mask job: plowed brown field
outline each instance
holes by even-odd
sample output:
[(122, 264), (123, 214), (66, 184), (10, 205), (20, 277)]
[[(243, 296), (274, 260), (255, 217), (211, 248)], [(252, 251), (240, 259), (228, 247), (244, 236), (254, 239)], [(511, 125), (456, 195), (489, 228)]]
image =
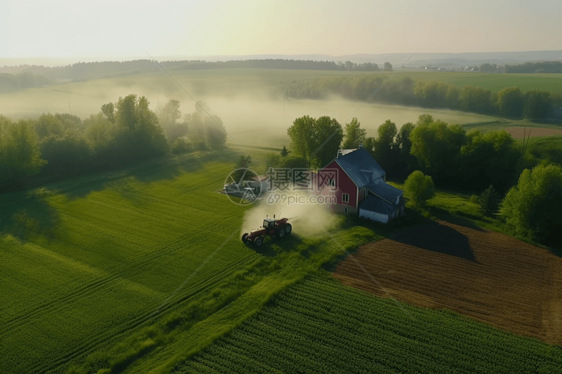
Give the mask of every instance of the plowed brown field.
[[(531, 128), (525, 130), (530, 133), (526, 136), (535, 137), (540, 137), (545, 136), (558, 135), (562, 134), (562, 129), (544, 128), (536, 128)], [(525, 128), (521, 127), (513, 127), (511, 128), (506, 128), (505, 130), (512, 135), (513, 138), (524, 138), (524, 132)]]
[(354, 261), (348, 259), (339, 265), (333, 275), (343, 283), (385, 297), (390, 296), (415, 305), (440, 309), (446, 308), (473, 318), (522, 335), (533, 336), (550, 343), (562, 344), (562, 259), (546, 250), (498, 233), (464, 227), (444, 222), (439, 222), (406, 229), (391, 238), (362, 246), (353, 256), (380, 284), (384, 290), (367, 276)]

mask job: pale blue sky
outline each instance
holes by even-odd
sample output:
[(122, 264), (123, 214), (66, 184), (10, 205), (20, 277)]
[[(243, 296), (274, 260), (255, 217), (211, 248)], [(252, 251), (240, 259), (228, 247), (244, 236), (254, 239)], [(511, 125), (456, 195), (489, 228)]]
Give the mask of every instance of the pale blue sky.
[(562, 1), (487, 0), (447, 1), (437, 0), (301, 1), (220, 1), (116, 0), (73, 1), (53, 0), (0, 0), (0, 57), (143, 57), (146, 51), (156, 56), (244, 55), (249, 54), (325, 54), (329, 55), (427, 52), (481, 52), (547, 50), (562, 50)]

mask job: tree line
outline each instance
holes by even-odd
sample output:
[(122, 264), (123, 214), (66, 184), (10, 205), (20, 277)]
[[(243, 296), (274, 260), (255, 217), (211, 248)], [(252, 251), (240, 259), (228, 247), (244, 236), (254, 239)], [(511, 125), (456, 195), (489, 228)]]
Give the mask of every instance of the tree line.
[(314, 80), (298, 82), (292, 82), (287, 88), (285, 92), (286, 97), (291, 98), (323, 99), (335, 94), (351, 100), (366, 100), (377, 90), (377, 94), (371, 99), (376, 102), (433, 108), (445, 108), (517, 119), (525, 118), (536, 121), (546, 120), (552, 117), (554, 109), (562, 106), (562, 92), (554, 93), (538, 90), (523, 92), (518, 87), (509, 87), (496, 92), (468, 85), (460, 89), (451, 84), (437, 81), (433, 82), (415, 81), (408, 77), (398, 81), (385, 82), (387, 78), (379, 75), (366, 76), (318, 78)]
[(505, 73), (562, 73), (562, 61), (545, 61), (543, 62), (527, 62), (522, 64), (516, 65), (506, 65), (504, 69)]
[(28, 88), (39, 87), (50, 84), (51, 80), (41, 75), (34, 74), (28, 73), (12, 74), (6, 73), (0, 73), (0, 93), (14, 91)]
[(202, 102), (196, 104), (194, 112), (182, 115), (178, 100), (171, 100), (152, 111), (146, 98), (130, 95), (119, 98), (117, 102), (102, 105), (100, 111), (84, 120), (72, 114), (44, 114), (36, 119), (14, 121), (0, 114), (0, 192), (22, 189), (34, 178), (38, 180), (57, 179), (91, 172), (116, 169), (151, 157), (155, 157), (170, 153), (185, 153), (193, 150), (216, 149), (223, 147), (226, 141), (226, 133), (221, 120), (217, 115), (208, 116), (204, 111), (211, 112)]
[[(290, 138), (290, 154), (285, 148), (281, 154), (269, 154), (266, 159), (266, 167), (300, 167), (323, 168), (334, 159), (339, 149), (354, 149), (362, 145), (377, 161), (386, 172), (390, 180), (403, 181), (415, 171), (415, 180), (427, 181), (420, 176), (428, 175), (438, 186), (473, 193), (488, 191), (484, 198), (490, 201), (482, 204), (489, 212), (498, 213), (498, 207), (493, 207), (494, 196), (498, 192), (507, 196), (501, 210), (517, 235), (531, 239), (550, 243), (562, 227), (562, 208), (555, 212), (553, 207), (562, 207), (562, 170), (559, 164), (529, 155), (521, 144), (514, 141), (510, 134), (503, 130), (483, 132), (479, 131), (466, 132), (460, 125), (451, 125), (427, 115), (421, 115), (416, 123), (406, 123), (398, 129), (395, 123), (388, 120), (379, 127), (376, 137), (368, 137), (356, 117), (342, 127), (336, 119), (325, 116), (316, 119), (309, 116), (298, 117), (287, 131)], [(514, 214), (514, 210), (527, 209), (528, 215)], [(537, 211), (533, 211), (535, 204), (542, 204)], [(534, 196), (532, 201), (528, 201), (528, 196)], [(532, 181), (535, 174), (538, 181)]]
[[(392, 70), (392, 65), (388, 62), (381, 68), (375, 63), (354, 63), (350, 61), (343, 62), (287, 59), (250, 59), (244, 60), (218, 61), (214, 62), (201, 60), (188, 60), (164, 61), (159, 63), (166, 69), (191, 70), (208, 69), (245, 68), (280, 69), (315, 70), (354, 71), (369, 71)], [(82, 62), (58, 67), (30, 66), (22, 71), (26, 74), (40, 75), (50, 80), (67, 79), (77, 81), (105, 77), (156, 72), (161, 68), (153, 61), (146, 59), (141, 60), (127, 61)]]

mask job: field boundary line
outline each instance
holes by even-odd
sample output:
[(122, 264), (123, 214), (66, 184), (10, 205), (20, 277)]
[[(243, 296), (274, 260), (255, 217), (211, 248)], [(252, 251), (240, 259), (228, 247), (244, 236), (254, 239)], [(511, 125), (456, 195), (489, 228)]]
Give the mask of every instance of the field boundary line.
[(415, 319), (401, 304), (398, 300), (393, 297), (390, 293), (373, 275), (369, 273), (353, 255), (340, 243), (315, 219), (311, 215), (307, 214), (307, 215), (329, 238), (345, 252), (347, 256), (349, 256), (368, 277), (382, 290), (386, 293), (388, 297), (392, 299), (407, 316), (415, 322)]

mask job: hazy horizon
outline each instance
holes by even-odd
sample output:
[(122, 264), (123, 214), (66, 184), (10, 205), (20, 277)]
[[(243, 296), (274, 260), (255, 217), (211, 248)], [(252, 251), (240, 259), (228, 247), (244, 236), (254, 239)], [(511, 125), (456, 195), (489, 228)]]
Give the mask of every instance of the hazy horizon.
[(562, 27), (558, 20), (562, 10), (562, 3), (555, 1), (509, 1), (454, 3), (438, 0), (421, 3), (411, 0), (397, 2), (371, 1), (334, 2), (329, 4), (318, 1), (296, 2), (262, 2), (250, 0), (236, 3), (222, 0), (185, 2), (161, 1), (157, 6), (124, 0), (119, 2), (91, 1), (76, 3), (64, 0), (56, 0), (47, 3), (35, 0), (19, 1), (7, 0), (0, 8), (0, 31), (4, 36), (0, 41), (0, 59), (16, 58), (69, 59), (94, 59), (99, 60), (148, 58), (148, 53), (158, 58), (169, 56), (237, 56), (260, 55), (318, 55), (335, 56), (410, 53), (477, 53), (500, 52), (553, 51), (562, 49), (559, 37)]

